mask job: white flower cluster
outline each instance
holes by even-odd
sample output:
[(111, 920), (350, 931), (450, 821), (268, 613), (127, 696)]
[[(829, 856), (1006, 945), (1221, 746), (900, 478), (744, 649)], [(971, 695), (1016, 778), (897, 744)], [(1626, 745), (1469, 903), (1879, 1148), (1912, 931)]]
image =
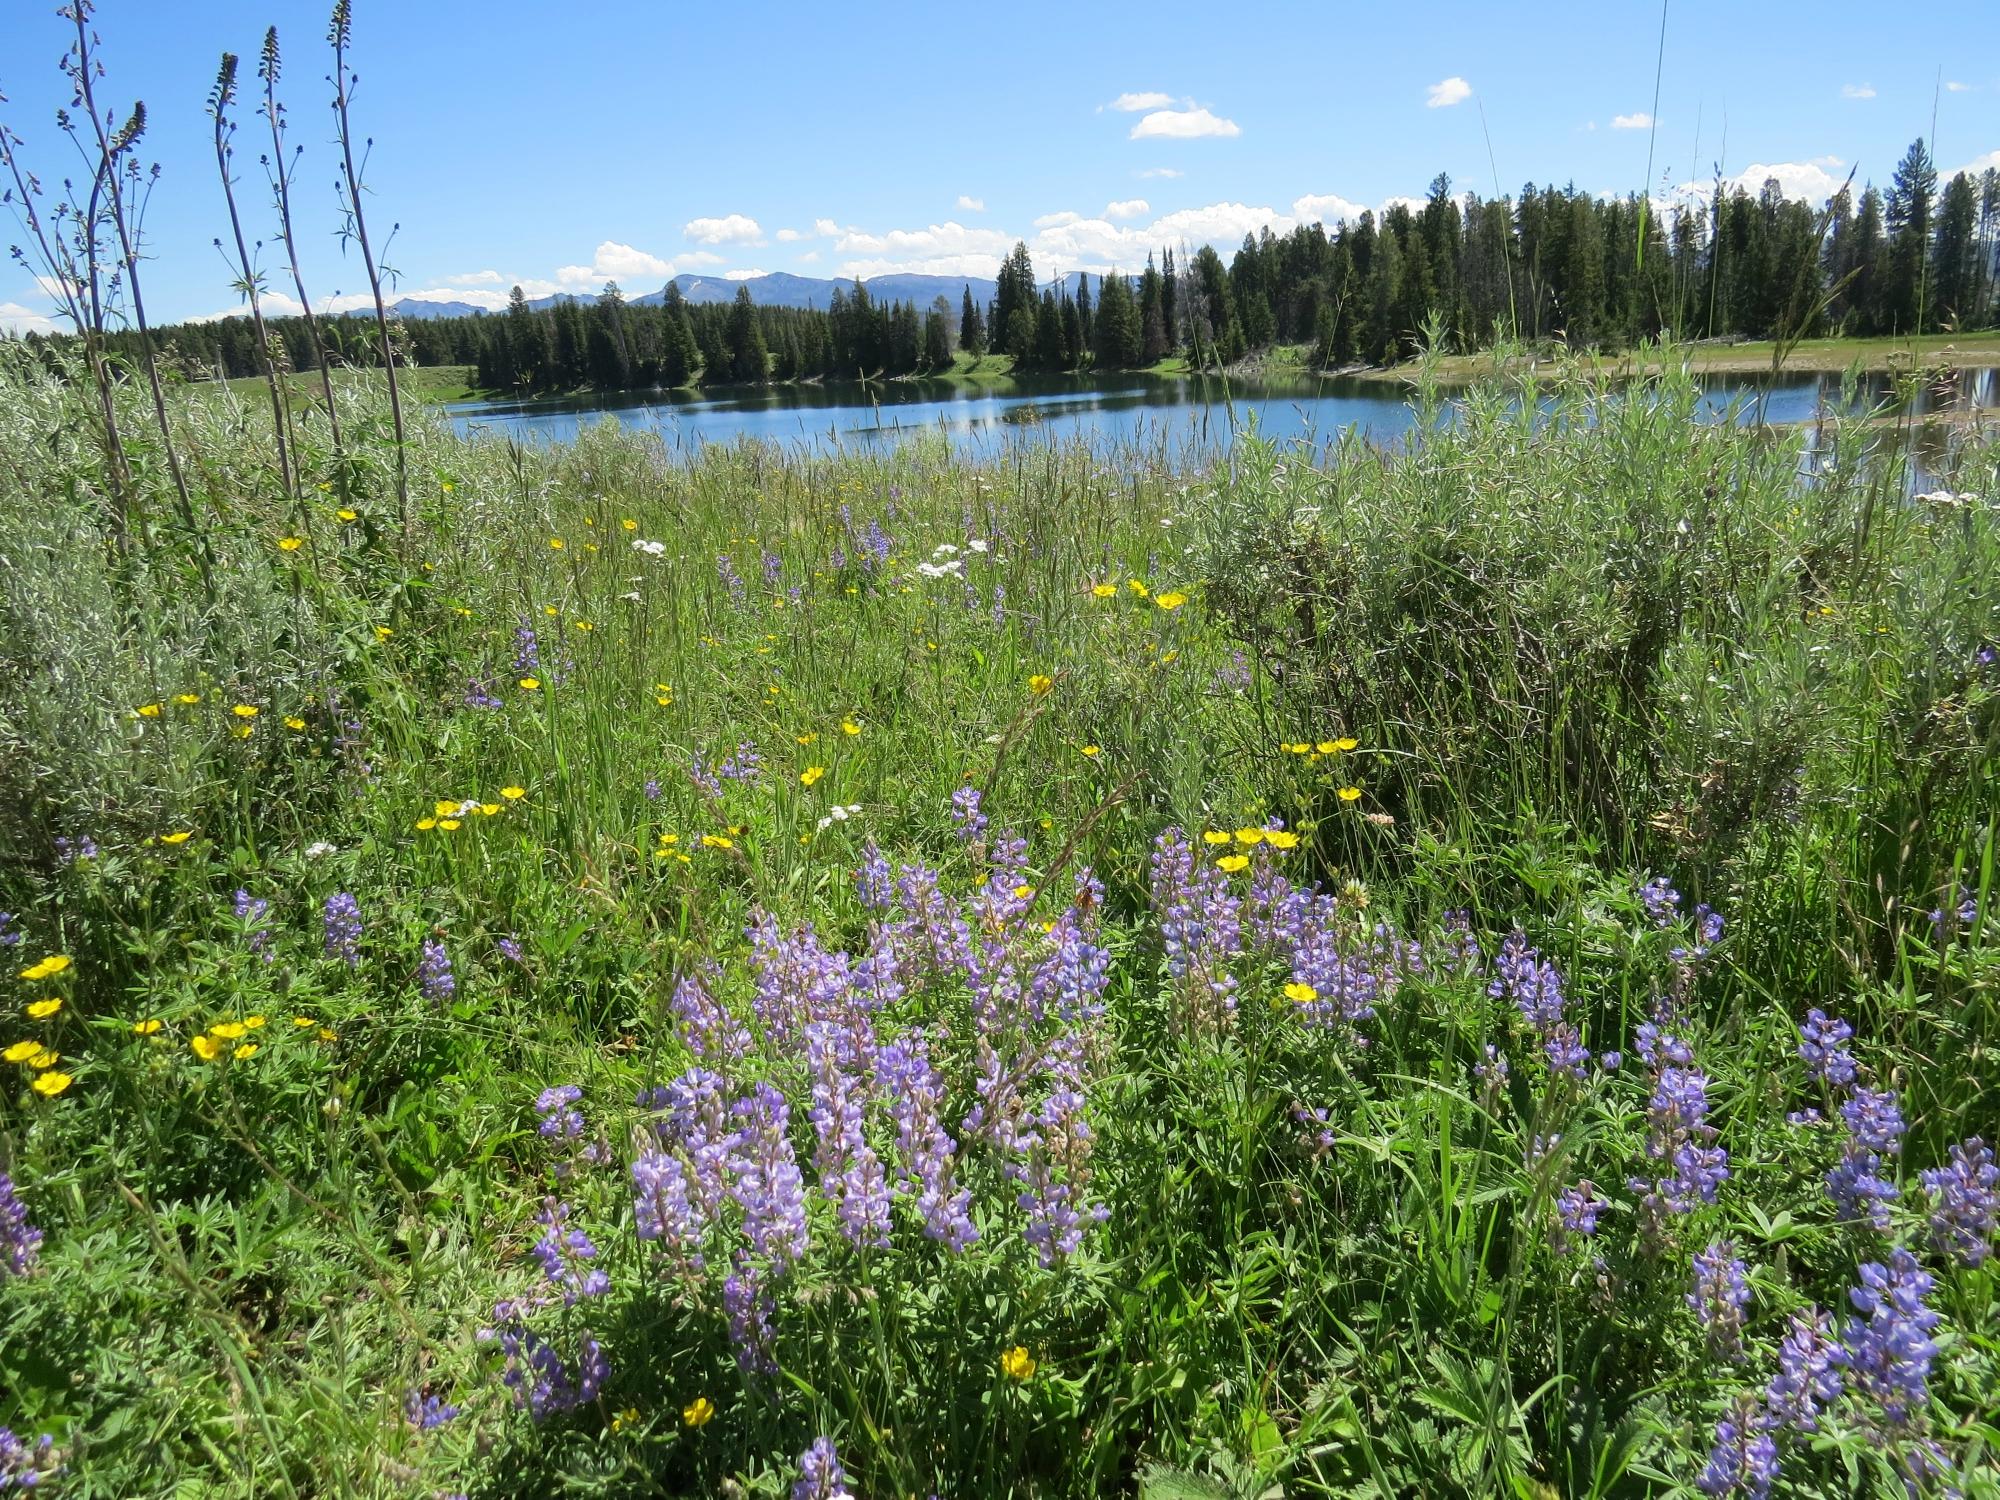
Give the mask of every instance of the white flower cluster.
[(632, 549), (651, 557), (658, 557), (663, 555), (666, 550), (666, 544), (661, 541), (634, 538), (631, 543)]
[(823, 832), (838, 822), (845, 822), (850, 818), (859, 816), (863, 810), (860, 804), (852, 805), (836, 805), (817, 821), (817, 830)]

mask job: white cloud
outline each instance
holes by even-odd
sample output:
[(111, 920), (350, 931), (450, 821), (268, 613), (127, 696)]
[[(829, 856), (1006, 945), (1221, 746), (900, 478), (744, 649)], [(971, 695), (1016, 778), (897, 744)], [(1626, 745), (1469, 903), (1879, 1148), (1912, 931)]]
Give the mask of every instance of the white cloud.
[(821, 253), (818, 249), (814, 249), (799, 256), (798, 259), (801, 263), (816, 263), (820, 258)]
[(704, 244), (733, 244), (760, 245), (764, 242), (762, 228), (755, 219), (738, 213), (733, 213), (722, 217), (706, 217), (693, 219), (684, 225), (684, 233), (689, 240)]
[[(1768, 164), (1756, 163), (1723, 180), (1723, 192), (1732, 194), (1738, 186), (1753, 196), (1761, 193), (1765, 180), (1776, 178), (1783, 196), (1816, 204), (1823, 202), (1839, 191), (1845, 182), (1845, 174), (1827, 170), (1842, 165), (1838, 158), (1822, 156), (1808, 161)], [(1686, 182), (1678, 185), (1675, 193), (1683, 201), (1706, 203), (1712, 186), (1711, 182)]]
[(1651, 128), (1655, 122), (1651, 113), (1643, 112), (1615, 115), (1610, 123), (1613, 129), (1628, 130), (1637, 130)]
[(1426, 93), (1426, 108), (1437, 108), (1453, 106), (1470, 97), (1473, 91), (1468, 82), (1462, 77), (1452, 76), (1428, 87)]
[(1345, 221), (1356, 221), (1364, 210), (1363, 205), (1333, 194), (1303, 196), (1293, 202), (1293, 214), (1298, 222), (1318, 222), (1329, 226)]
[(1240, 128), (1234, 121), (1216, 116), (1204, 107), (1184, 110), (1157, 110), (1142, 117), (1129, 132), (1129, 139), (1187, 139), (1207, 137), (1233, 138), (1241, 134)]
[(1986, 153), (1963, 166), (1950, 176), (1961, 172), (1976, 178), (1989, 170), (2000, 170), (2000, 150), (1993, 150)]
[(1115, 201), (1107, 204), (1104, 210), (1104, 217), (1112, 220), (1135, 218), (1150, 211), (1150, 204), (1143, 197), (1134, 199)]
[(1396, 195), (1384, 199), (1375, 210), (1378, 218), (1393, 208), (1399, 206), (1406, 208), (1413, 214), (1420, 213), (1426, 205), (1426, 200), (1408, 196)]
[(984, 212), (986, 207), (983, 199), (962, 194), (957, 197), (956, 206), (960, 210), (972, 212)]
[(1946, 82), (1945, 87), (1948, 92), (1958, 93), (1976, 91), (1976, 86), (1961, 81), (1953, 80)]
[(0, 327), (17, 334), (33, 332), (45, 334), (54, 333), (56, 325), (53, 320), (15, 302), (0, 302)]
[(814, 220), (813, 230), (814, 234), (823, 237), (834, 237), (840, 233), (840, 228), (834, 220), (823, 218)]
[(1841, 90), (1841, 97), (1850, 100), (1864, 100), (1876, 98), (1876, 91), (1872, 85), (1864, 83), (1859, 85), (1853, 84), (1844, 85)]
[(1121, 95), (1103, 107), (1122, 112), (1138, 112), (1158, 109), (1178, 102), (1175, 95), (1159, 92), (1128, 92)]
[(788, 227), (778, 229), (773, 237), (780, 243), (791, 243), (805, 238), (804, 232)]
[(465, 287), (494, 286), (503, 284), (505, 280), (499, 272), (490, 269), (441, 277), (443, 284), (451, 286)]
[(1142, 180), (1159, 179), (1178, 179), (1184, 175), (1181, 170), (1169, 167), (1148, 168), (1140, 171), (1135, 175)]
[(606, 281), (641, 282), (666, 279), (677, 273), (673, 263), (626, 244), (608, 240), (598, 244), (591, 265), (568, 265), (557, 268), (553, 276), (560, 289), (568, 291), (598, 290)]
[(971, 227), (951, 221), (919, 229), (890, 231), (877, 235), (850, 228), (835, 242), (835, 249), (850, 258), (840, 263), (839, 274), (866, 277), (893, 271), (990, 277), (1012, 243), (1012, 237), (999, 230)]
[(762, 277), (771, 274), (762, 268), (741, 268), (726, 271), (722, 273), (723, 280), (740, 281)]
[(1072, 211), (1061, 211), (1041, 216), (1032, 221), (1035, 229), (1045, 229), (1065, 226), (1083, 221), (1082, 215)]

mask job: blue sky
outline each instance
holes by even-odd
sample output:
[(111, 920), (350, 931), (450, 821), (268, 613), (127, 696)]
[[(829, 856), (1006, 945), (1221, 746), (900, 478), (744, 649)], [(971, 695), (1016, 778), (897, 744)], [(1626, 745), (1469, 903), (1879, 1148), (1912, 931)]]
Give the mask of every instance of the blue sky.
[[(1038, 272), (1137, 266), (1158, 243), (1236, 245), (1248, 229), (1338, 218), (1422, 192), (1438, 170), (1484, 195), (1550, 179), (1609, 194), (1727, 175), (1776, 176), (1796, 195), (1824, 198), (1848, 173), (1884, 184), (1907, 143), (1932, 127), (1941, 168), (2000, 164), (2000, 4), (1931, 8), (1855, 3), (1671, 3), (1657, 110), (1653, 90), (1661, 10), (1651, 3), (1354, 5), (1194, 5), (685, 4), (622, 0), (558, 7), (517, 0), (356, 0), (357, 129), (375, 138), (370, 228), (401, 224), (391, 255), (403, 292), (501, 305), (508, 288), (650, 291), (673, 272), (873, 275), (896, 269), (988, 276), (1016, 237), (1028, 240)], [(203, 105), (223, 48), (242, 53), (249, 79), (266, 24), (280, 27), (293, 140), (307, 147), (295, 200), (312, 296), (352, 300), (364, 277), (337, 242), (324, 3), (280, 0), (100, 0), (106, 98), (146, 100), (152, 124), (144, 156), (164, 168), (149, 220), (148, 311), (161, 320), (222, 314), (238, 304), (212, 238), (227, 233)], [(45, 180), (75, 168), (51, 116), (69, 97), (54, 66), (66, 42), (53, 0), (10, 0), (0, 12), (0, 112)], [(261, 119), (246, 112), (239, 133), (239, 197), (254, 237), (274, 223), (258, 159)], [(0, 265), (0, 326), (34, 327), (50, 306), (29, 274)]]

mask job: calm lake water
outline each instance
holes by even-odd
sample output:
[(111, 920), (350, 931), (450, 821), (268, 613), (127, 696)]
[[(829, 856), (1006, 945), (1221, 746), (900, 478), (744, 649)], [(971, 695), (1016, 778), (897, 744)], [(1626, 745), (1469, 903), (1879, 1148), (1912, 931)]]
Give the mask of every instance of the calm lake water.
[[(978, 386), (938, 381), (841, 382), (598, 398), (454, 403), (445, 409), (460, 433), (489, 433), (540, 442), (568, 442), (586, 426), (606, 420), (661, 433), (670, 445), (684, 447), (746, 438), (823, 449), (899, 441), (915, 433), (942, 433), (959, 446), (988, 452), (1020, 442), (1073, 439), (1151, 447), (1227, 441), (1232, 430), (1225, 395), (1240, 426), (1254, 413), (1260, 433), (1272, 439), (1330, 442), (1351, 428), (1380, 443), (1396, 440), (1417, 423), (1407, 391), (1398, 385), (1336, 377), (1293, 377), (1223, 383), (1215, 378), (1109, 375), (1096, 377), (1024, 376)], [(1719, 377), (1707, 384), (1702, 411), (1715, 420), (1801, 422), (1842, 406), (1840, 376), (1807, 374), (1776, 378)], [(1963, 372), (1958, 399), (1988, 409), (2000, 403), (1994, 369)], [(1856, 405), (1863, 409), (1888, 395), (1886, 379), (1864, 380)], [(1924, 391), (1917, 400), (1927, 410), (1937, 395)]]

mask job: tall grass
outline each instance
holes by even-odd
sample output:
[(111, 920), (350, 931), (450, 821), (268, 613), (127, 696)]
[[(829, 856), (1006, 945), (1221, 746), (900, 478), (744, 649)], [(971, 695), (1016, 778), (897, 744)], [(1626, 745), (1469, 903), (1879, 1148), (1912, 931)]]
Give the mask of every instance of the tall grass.
[[(1859, 1269), (1907, 1245), (1934, 1276), (1939, 1348), (1924, 1403), (1892, 1422), (1857, 1374), (1814, 1436), (1785, 1436), (1780, 1493), (1993, 1492), (1993, 1274), (1936, 1248), (1920, 1173), (1996, 1122), (1990, 1055), (2000, 947), (1993, 921), (2000, 451), (1968, 434), (1913, 500), (1897, 445), (1858, 423), (1802, 478), (1799, 439), (1692, 421), (1694, 388), (1672, 373), (1617, 398), (1574, 374), (1529, 391), (1489, 389), (1397, 451), (1348, 442), (1323, 461), (1249, 438), (1224, 457), (1032, 445), (977, 463), (932, 440), (828, 455), (746, 446), (681, 453), (606, 427), (551, 450), (453, 438), (361, 380), (295, 420), (303, 521), (274, 468), (269, 418), (222, 389), (172, 402), (173, 435), (215, 564), (211, 604), (189, 537), (120, 555), (88, 383), (0, 351), (0, 908), (13, 914), (6, 1042), (41, 1039), (60, 1064), (8, 1064), (0, 1159), (43, 1238), (34, 1275), (0, 1277), (0, 1423), (51, 1435), (79, 1494), (780, 1494), (823, 1434), (861, 1495), (1663, 1495), (1690, 1490), (1738, 1396), (1763, 1392), (1790, 1317), (1814, 1304), (1844, 1318)], [(926, 1030), (979, 1240), (960, 1254), (926, 1237), (916, 1197), (897, 1196), (886, 1251), (842, 1237), (804, 1049), (776, 1017), (835, 1003), (743, 937), (759, 912), (858, 956), (899, 941), (901, 997), (873, 1014), (881, 1042)], [(775, 1285), (771, 1371), (739, 1369), (721, 1286), (743, 1249), (729, 1208), (692, 1273), (640, 1232), (629, 1167), (660, 1139), (641, 1094), (696, 1063), (788, 1096), (811, 1248)], [(1371, 1017), (1288, 1000), (1311, 958), (1281, 943), (1188, 938), (1153, 860), (1224, 834), (1250, 868), (1213, 877), (1250, 922), (1252, 875), (1328, 891), (1311, 921), (1374, 991)], [(587, 1331), (610, 1368), (592, 1399), (536, 1422), (501, 1383), (494, 1303), (546, 1284), (532, 1251), (549, 1194), (592, 1239), (611, 1290), (524, 1320), (577, 1373)], [(1864, 1084), (1897, 1091), (1907, 1121), (1884, 1228), (1840, 1217), (1824, 1186), (1848, 1127), (1796, 1055), (1811, 1006), (1851, 1021)], [(1648, 1221), (1649, 1017), (1691, 1047), (1732, 1173), (1709, 1204)], [(1043, 1136), (1075, 1140), (1060, 1089), (1077, 1082), (1090, 1140), (1056, 1170), (1087, 1215), (1077, 1248), (1042, 1264), (1020, 1196), (1050, 1150), (980, 1139), (981, 1045), (1015, 1065)], [(1066, 931), (1105, 951), (1101, 1017), (988, 1009), (992, 977), (925, 954), (956, 910), (1022, 984)], [(1590, 1064), (1554, 1068), (1494, 968), (1514, 929), (1553, 963)], [(1751, 1288), (1740, 1358), (1717, 1352), (1687, 1301), (1694, 1255), (1729, 1241)], [(864, 907), (852, 877), (870, 849), (940, 872), (941, 906)], [(719, 1052), (673, 997), (696, 976), (750, 1038)], [(886, 1074), (867, 1074), (863, 1137), (902, 1163)], [(353, 966), (326, 946), (325, 901), (348, 892), (366, 919)], [(1594, 1235), (1561, 1231), (1556, 1202), (1586, 1178), (1607, 1203)], [(582, 1135), (542, 1131), (538, 1094), (577, 1084)], [(700, 776), (751, 741), (764, 771), (705, 791)], [(970, 786), (993, 828), (966, 839), (949, 809)], [(451, 958), (455, 992), (425, 993), (427, 943)], [(405, 1415), (411, 1393), (464, 1408), (433, 1428)], [(132, 479), (161, 501), (173, 479), (140, 452)], [(1672, 917), (1640, 898), (1653, 876), (1684, 895)], [(1720, 943), (1698, 942), (1696, 902), (1727, 918)], [(74, 962), (33, 984), (10, 976), (50, 953)], [(1271, 827), (1298, 836), (1290, 853), (1235, 836)]]

